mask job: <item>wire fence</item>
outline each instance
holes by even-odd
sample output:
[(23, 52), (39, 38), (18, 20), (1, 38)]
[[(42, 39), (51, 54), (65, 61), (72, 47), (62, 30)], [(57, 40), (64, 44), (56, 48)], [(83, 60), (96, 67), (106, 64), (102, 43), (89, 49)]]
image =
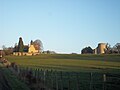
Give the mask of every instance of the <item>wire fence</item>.
[(25, 68), (19, 67), (19, 68), (16, 66), (12, 66), (15, 71), (17, 74), (20, 80), (21, 80), (25, 82), (30, 86), (31, 90), (120, 90), (120, 74), (116, 74), (106, 73), (107, 74), (94, 72), (90, 72), (92, 73), (84, 72), (69, 72), (61, 71), (45, 70), (39, 69)]

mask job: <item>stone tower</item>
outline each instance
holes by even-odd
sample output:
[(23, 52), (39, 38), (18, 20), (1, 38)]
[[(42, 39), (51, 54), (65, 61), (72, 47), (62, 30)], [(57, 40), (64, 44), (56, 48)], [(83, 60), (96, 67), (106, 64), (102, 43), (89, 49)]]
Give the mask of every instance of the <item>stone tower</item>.
[(97, 54), (104, 54), (106, 49), (106, 43), (99, 43), (97, 49)]

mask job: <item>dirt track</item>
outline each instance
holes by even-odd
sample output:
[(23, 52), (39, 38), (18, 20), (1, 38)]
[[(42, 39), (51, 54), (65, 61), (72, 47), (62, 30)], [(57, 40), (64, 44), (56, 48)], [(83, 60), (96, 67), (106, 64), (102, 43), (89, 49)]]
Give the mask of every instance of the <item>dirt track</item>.
[(7, 79), (5, 77), (4, 73), (0, 68), (0, 90), (12, 90), (9, 84), (8, 83)]

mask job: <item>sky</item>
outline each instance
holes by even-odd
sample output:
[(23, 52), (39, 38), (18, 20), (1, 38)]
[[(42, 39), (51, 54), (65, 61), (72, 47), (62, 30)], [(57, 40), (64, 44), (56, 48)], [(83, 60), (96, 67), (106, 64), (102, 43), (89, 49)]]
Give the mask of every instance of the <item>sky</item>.
[(0, 47), (1, 49), (4, 44), (6, 47), (13, 46), (14, 48), (15, 43), (18, 43), (19, 37), (23, 37), (24, 44), (29, 44), (31, 40), (34, 40), (39, 39), (42, 41), (43, 45), (45, 51), (50, 50), (55, 51), (59, 53), (80, 53), (82, 48), (86, 47), (87, 46), (91, 46), (93, 49), (97, 47), (98, 43), (108, 43), (112, 46), (119, 42), (120, 44), (120, 0), (0, 0)]

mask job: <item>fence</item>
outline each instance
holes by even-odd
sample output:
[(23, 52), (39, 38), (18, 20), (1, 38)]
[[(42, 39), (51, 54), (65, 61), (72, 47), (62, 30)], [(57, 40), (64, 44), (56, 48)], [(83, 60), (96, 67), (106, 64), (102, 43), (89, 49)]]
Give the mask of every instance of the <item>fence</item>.
[(32, 90), (114, 90), (112, 89), (116, 90), (120, 90), (120, 73), (119, 75), (113, 74), (108, 74), (110, 73), (105, 74), (101, 73), (95, 73), (79, 72), (67, 72), (48, 70), (37, 69), (27, 68), (19, 68), (14, 66), (14, 70), (16, 71), (18, 76), (20, 80), (22, 80), (28, 84)]

